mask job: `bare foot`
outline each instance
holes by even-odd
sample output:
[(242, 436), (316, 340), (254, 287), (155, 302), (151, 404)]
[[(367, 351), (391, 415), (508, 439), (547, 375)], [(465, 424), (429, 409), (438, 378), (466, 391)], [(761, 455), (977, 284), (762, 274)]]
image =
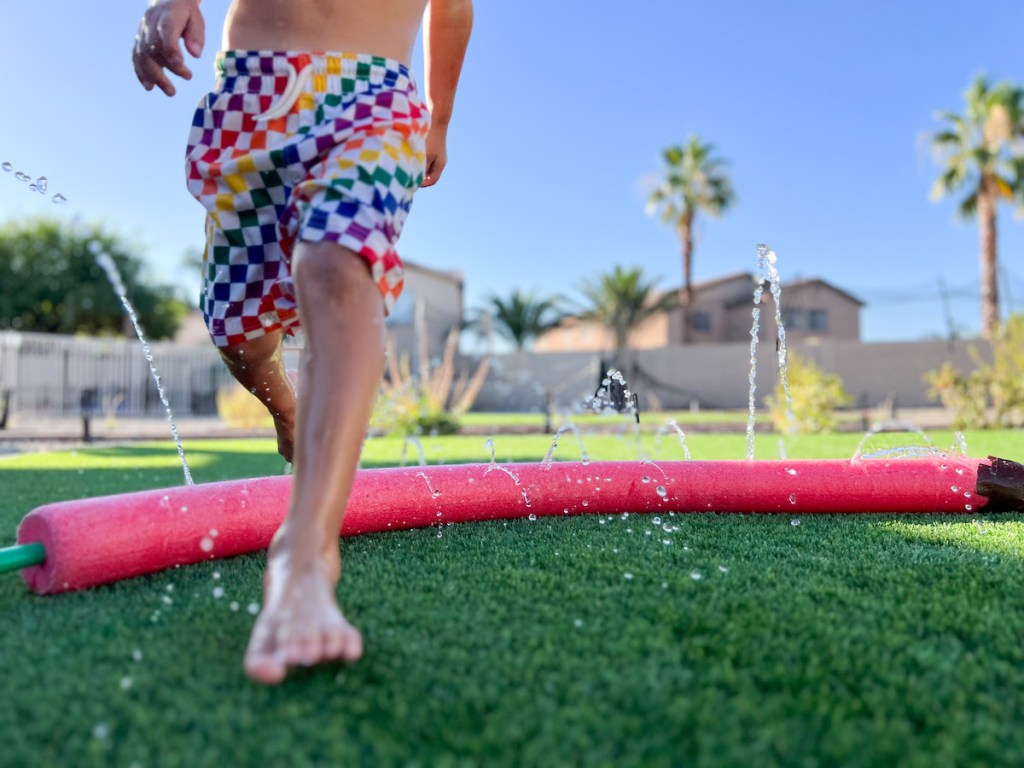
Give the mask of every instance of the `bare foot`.
[(344, 619), (336, 601), (334, 587), (337, 582), (340, 566), (336, 548), (333, 556), (294, 556), (284, 548), (272, 546), (265, 578), (264, 604), (253, 630), (244, 661), (245, 671), (253, 681), (274, 685), (284, 680), (289, 667), (299, 665), (308, 666), (333, 660), (354, 661), (361, 657), (363, 648), (360, 632)]

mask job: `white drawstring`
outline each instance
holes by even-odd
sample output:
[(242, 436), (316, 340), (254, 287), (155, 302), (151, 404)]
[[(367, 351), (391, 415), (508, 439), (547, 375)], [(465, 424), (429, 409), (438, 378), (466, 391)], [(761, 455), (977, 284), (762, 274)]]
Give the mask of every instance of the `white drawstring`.
[(291, 109), (304, 89), (310, 85), (313, 72), (310, 63), (303, 67), (301, 71), (297, 71), (292, 64), (288, 62), (288, 83), (278, 101), (265, 112), (259, 115), (255, 119), (261, 121), (274, 119), (286, 115)]

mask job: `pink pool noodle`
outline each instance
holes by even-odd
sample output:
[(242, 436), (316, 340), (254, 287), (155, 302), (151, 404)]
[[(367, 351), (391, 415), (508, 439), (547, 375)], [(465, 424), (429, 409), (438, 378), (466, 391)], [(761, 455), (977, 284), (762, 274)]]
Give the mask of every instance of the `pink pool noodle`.
[[(549, 464), (478, 464), (359, 470), (340, 534), (346, 536), (442, 524), (516, 517), (639, 512), (847, 513), (960, 513), (981, 507), (988, 501), (975, 490), (980, 468), (986, 469), (988, 461), (954, 456), (922, 459), (638, 462), (557, 462)], [(27, 584), (40, 595), (84, 588), (191, 563), (266, 549), (286, 512), (291, 489), (290, 475), (187, 486), (52, 503), (28, 513), (18, 531), (18, 544), (41, 542), (46, 549), (46, 563), (20, 571)]]

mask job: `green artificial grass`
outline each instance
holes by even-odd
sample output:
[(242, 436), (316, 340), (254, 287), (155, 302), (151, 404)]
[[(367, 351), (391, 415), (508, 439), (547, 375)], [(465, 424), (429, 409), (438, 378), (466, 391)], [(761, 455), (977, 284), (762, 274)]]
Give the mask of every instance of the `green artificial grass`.
[[(338, 593), (347, 614), (365, 633), (366, 655), (358, 664), (299, 670), (277, 689), (250, 684), (241, 673), (241, 656), (253, 621), (247, 607), (261, 598), (262, 554), (199, 564), (77, 593), (38, 598), (13, 574), (0, 579), (1, 765), (36, 765), (605, 765), (609, 766), (1014, 765), (1024, 764), (1024, 558), (1024, 515), (915, 516), (648, 515), (483, 522), (359, 537), (343, 541), (344, 577)], [(17, 522), (33, 507), (49, 501), (179, 484), (182, 473), (172, 446), (149, 444), (0, 459), (0, 545), (12, 543)], [(276, 474), (284, 468), (270, 441), (194, 441), (185, 445), (196, 481)], [(636, 436), (627, 429), (620, 434), (583, 437), (592, 459), (682, 458), (677, 437)], [(484, 437), (422, 438), (429, 464), (491, 460)], [(493, 439), (498, 461), (538, 461), (552, 444), (550, 435), (498, 436)], [(787, 439), (788, 457), (849, 457), (860, 436)], [(968, 433), (969, 454), (1024, 459), (1019, 431)], [(695, 459), (743, 458), (743, 435), (692, 435), (686, 440)], [(399, 438), (374, 438), (366, 444), (364, 467), (397, 463), (403, 446)], [(555, 458), (578, 459), (580, 446), (569, 433), (562, 435)], [(883, 435), (864, 450), (883, 450), (921, 438)], [(762, 435), (756, 456), (778, 458), (778, 437)], [(929, 436), (940, 448), (952, 445), (952, 433)]]

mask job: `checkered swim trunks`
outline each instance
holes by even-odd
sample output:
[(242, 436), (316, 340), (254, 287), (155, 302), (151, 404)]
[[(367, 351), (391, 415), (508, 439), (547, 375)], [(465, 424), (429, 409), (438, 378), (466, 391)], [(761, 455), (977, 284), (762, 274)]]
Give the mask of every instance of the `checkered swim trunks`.
[(208, 210), (201, 304), (210, 334), (217, 346), (230, 346), (281, 329), (291, 334), (299, 321), (290, 269), (292, 248), (297, 241), (332, 241), (363, 256), (390, 312), (403, 286), (403, 268), (395, 247), (416, 190), (422, 184), (425, 167), (424, 139), (429, 125), (429, 114), (407, 67), (394, 60), (364, 55), (249, 51), (228, 51), (218, 54), (216, 87), (196, 109), (185, 157), (189, 192)]

